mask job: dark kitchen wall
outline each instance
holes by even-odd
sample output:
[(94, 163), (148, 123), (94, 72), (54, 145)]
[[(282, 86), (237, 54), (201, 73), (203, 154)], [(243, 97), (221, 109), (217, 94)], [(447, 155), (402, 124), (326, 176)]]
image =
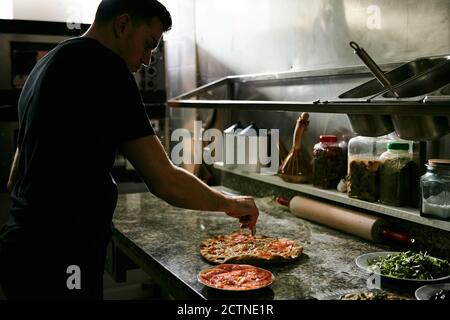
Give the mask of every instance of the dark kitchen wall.
[[(164, 2), (174, 14), (174, 28), (168, 35), (168, 50), (169, 92), (172, 97), (227, 75), (247, 74), (297, 70), (307, 70), (358, 65), (362, 64), (348, 44), (352, 40), (363, 46), (377, 63), (402, 62), (425, 56), (450, 53), (450, 1), (446, 0), (371, 0), (226, 0), (168, 0)], [(279, 128), (284, 142), (289, 147), (298, 112), (224, 112), (219, 113), (222, 128), (239, 119), (245, 123), (255, 121), (261, 128)], [(311, 149), (320, 134), (335, 133), (341, 136), (352, 135), (346, 115), (312, 114), (310, 127), (306, 136), (305, 147)], [(172, 126), (192, 128), (192, 122), (196, 114), (189, 110), (171, 110)], [(450, 139), (448, 135), (440, 141), (440, 155), (450, 157)], [(342, 93), (338, 86), (332, 94)]]

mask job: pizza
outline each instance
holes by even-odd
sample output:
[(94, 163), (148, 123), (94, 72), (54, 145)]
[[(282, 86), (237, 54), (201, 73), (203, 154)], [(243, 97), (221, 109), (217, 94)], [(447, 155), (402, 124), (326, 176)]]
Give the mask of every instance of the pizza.
[(407, 297), (388, 292), (360, 292), (358, 293), (350, 293), (343, 295), (338, 299), (340, 300), (409, 300), (409, 298)]
[(202, 270), (198, 277), (199, 282), (205, 285), (213, 288), (225, 290), (243, 291), (259, 289), (267, 286), (272, 283), (274, 278), (272, 273), (267, 270), (253, 266), (244, 264), (222, 264), (215, 267)]
[(293, 241), (286, 238), (277, 238), (259, 235), (254, 236), (241, 234), (238, 232), (226, 235), (221, 235), (202, 241), (200, 248), (200, 253), (207, 261), (220, 264), (225, 263), (267, 264), (277, 264), (292, 261), (298, 258), (303, 253), (303, 247)]

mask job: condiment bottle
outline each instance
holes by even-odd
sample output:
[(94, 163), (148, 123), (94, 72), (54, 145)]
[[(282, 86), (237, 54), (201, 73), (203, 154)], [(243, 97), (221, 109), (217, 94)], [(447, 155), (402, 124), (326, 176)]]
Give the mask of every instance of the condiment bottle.
[(420, 179), (421, 201), (421, 215), (440, 219), (449, 220), (450, 218), (450, 160), (446, 159), (430, 159), (426, 165), (427, 171)]
[(415, 191), (418, 187), (415, 167), (409, 143), (395, 142), (387, 143), (387, 151), (381, 154), (380, 159), (383, 162), (380, 170), (380, 197), (379, 201), (384, 204), (395, 206), (400, 206), (411, 205), (413, 202), (413, 195), (417, 193)]
[(223, 159), (224, 167), (231, 169), (233, 169), (236, 167), (237, 159), (237, 141), (236, 136), (243, 128), (242, 124), (238, 121), (226, 129), (224, 130), (223, 153)]
[(345, 158), (342, 150), (337, 143), (337, 137), (334, 135), (320, 135), (320, 142), (315, 145), (313, 149), (313, 186), (325, 189), (336, 189), (337, 186), (341, 178), (345, 176)]

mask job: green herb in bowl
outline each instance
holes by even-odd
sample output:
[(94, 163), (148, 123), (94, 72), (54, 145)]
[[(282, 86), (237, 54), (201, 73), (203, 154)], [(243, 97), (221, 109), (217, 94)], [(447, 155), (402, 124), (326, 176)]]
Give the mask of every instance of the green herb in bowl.
[(373, 271), (378, 272), (384, 276), (386, 276), (403, 279), (426, 280), (436, 279), (448, 276), (450, 275), (450, 263), (446, 260), (436, 258), (430, 256), (426, 253), (421, 252), (417, 253), (410, 251), (409, 251), (386, 255), (374, 259), (370, 261), (368, 261), (369, 269)]

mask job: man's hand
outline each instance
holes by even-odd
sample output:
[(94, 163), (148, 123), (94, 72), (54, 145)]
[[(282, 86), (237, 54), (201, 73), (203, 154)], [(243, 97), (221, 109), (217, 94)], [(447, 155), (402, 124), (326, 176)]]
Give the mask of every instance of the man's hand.
[(227, 215), (233, 217), (238, 218), (242, 228), (249, 228), (252, 232), (253, 236), (256, 229), (256, 223), (259, 215), (259, 211), (255, 203), (253, 198), (248, 196), (231, 196), (226, 198), (228, 199), (230, 209), (225, 211)]

